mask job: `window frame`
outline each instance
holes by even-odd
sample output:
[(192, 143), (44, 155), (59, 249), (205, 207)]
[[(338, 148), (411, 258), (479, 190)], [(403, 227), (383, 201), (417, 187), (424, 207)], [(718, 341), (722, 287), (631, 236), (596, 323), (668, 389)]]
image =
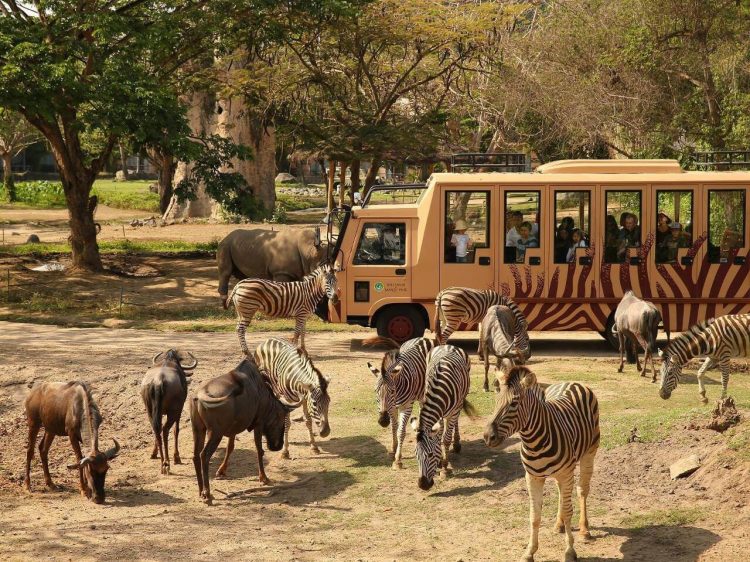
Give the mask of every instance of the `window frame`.
[(492, 194), (490, 189), (476, 189), (468, 188), (466, 189), (446, 189), (444, 192), (444, 211), (442, 219), (442, 223), (443, 233), (445, 233), (448, 215), (450, 208), (450, 194), (473, 193), (480, 193), (486, 195), (486, 220), (484, 236), (485, 236), (485, 243), (479, 246), (475, 241), (473, 244), (472, 261), (462, 262), (446, 260), (446, 255), (448, 248), (444, 245), (449, 242), (443, 235), (442, 263), (451, 265), (456, 264), (464, 265), (476, 263), (476, 249), (491, 249), (492, 245), (491, 230), (492, 213), (491, 200)]
[[(612, 189), (604, 188), (603, 225), (604, 225), (602, 230), (603, 234), (602, 247), (605, 251), (602, 255), (602, 263), (607, 264), (620, 264), (625, 262), (617, 261), (606, 261), (606, 237), (607, 233), (606, 229), (608, 212), (608, 197), (609, 193), (639, 193), (639, 206), (638, 216), (639, 214), (638, 224), (640, 228), (640, 237), (639, 246), (632, 248), (641, 248), (643, 245), (643, 195), (647, 188), (645, 185), (642, 189)], [(618, 224), (618, 229), (621, 228), (619, 224), (619, 220), (616, 219)], [(628, 255), (626, 249), (626, 256)]]
[[(503, 263), (508, 264), (515, 264), (526, 263), (524, 262), (519, 262), (515, 259), (512, 261), (508, 261), (508, 254), (506, 248), (515, 248), (512, 246), (507, 246), (507, 237), (508, 231), (505, 222), (507, 220), (508, 212), (508, 195), (515, 193), (536, 193), (538, 196), (538, 203), (537, 212), (540, 216), (542, 213), (542, 189), (529, 189), (525, 190), (521, 189), (512, 189), (504, 191), (503, 202), (503, 237), (502, 241), (503, 255)], [(538, 248), (530, 248), (533, 249), (542, 249), (542, 240), (543, 226), (541, 220), (538, 224), (538, 233), (537, 235), (539, 244)]]
[(747, 239), (746, 235), (747, 219), (747, 187), (728, 187), (726, 188), (708, 188), (706, 191), (706, 232), (707, 236), (706, 243), (706, 261), (711, 264), (717, 264), (726, 263), (721, 261), (721, 246), (715, 246), (719, 248), (719, 257), (717, 261), (712, 260), (711, 251), (712, 242), (711, 241), (711, 231), (710, 227), (711, 215), (711, 206), (710, 208), (711, 194), (714, 192), (730, 192), (734, 191), (741, 192), (743, 196), (742, 218), (743, 218), (741, 231), (743, 243), (740, 247), (736, 248), (737, 251), (747, 248)]
[[(401, 267), (408, 265), (408, 236), (407, 221), (395, 222), (391, 222), (387, 221), (376, 221), (364, 222), (361, 228), (352, 260), (352, 266), (376, 266), (388, 267), (392, 266)], [(368, 228), (373, 228), (372, 224), (376, 228), (378, 226), (391, 225), (395, 228), (402, 227), (404, 232), (403, 241), (403, 263), (399, 262), (360, 262), (357, 257), (359, 253), (364, 235)]]
[(555, 261), (555, 249), (554, 244), (558, 226), (557, 223), (557, 204), (558, 202), (557, 195), (563, 193), (589, 193), (589, 210), (588, 214), (589, 230), (588, 235), (589, 245), (591, 242), (592, 234), (591, 234), (593, 189), (558, 189), (553, 192), (553, 219), (554, 225), (552, 251), (552, 262), (556, 265), (574, 265), (576, 262), (559, 262)]

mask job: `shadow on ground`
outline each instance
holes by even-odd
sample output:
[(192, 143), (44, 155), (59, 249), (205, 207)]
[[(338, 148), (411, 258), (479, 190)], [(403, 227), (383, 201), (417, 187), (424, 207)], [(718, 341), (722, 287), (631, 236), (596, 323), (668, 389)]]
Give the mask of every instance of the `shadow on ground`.
[(609, 527), (594, 529), (592, 533), (596, 539), (611, 535), (627, 537), (625, 541), (620, 548), (621, 557), (613, 558), (603, 558), (599, 557), (581, 558), (581, 549), (579, 549), (579, 559), (583, 559), (593, 562), (607, 562), (615, 560), (634, 561), (643, 561), (668, 560), (672, 562), (694, 562), (703, 553), (721, 540), (720, 536), (708, 530), (691, 526), (669, 526), (657, 525), (633, 530)]

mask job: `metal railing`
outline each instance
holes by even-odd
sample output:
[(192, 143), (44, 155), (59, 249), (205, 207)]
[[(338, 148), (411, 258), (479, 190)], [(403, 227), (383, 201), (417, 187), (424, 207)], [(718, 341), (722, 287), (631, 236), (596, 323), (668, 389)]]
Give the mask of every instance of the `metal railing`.
[(477, 153), (460, 153), (451, 155), (451, 170), (457, 172), (496, 171), (505, 172), (531, 172), (531, 162), (530, 155), (523, 153)]
[(701, 170), (727, 170), (750, 169), (750, 150), (725, 150), (723, 151), (713, 151), (695, 152), (691, 156), (692, 167)]
[[(402, 184), (385, 184), (372, 186), (365, 195), (362, 201), (362, 208), (369, 205), (375, 193), (391, 193), (391, 199), (390, 203), (411, 203), (415, 202), (423, 190), (426, 189), (426, 183), (406, 183)], [(413, 201), (406, 201), (407, 197), (413, 199)], [(401, 199), (399, 202), (399, 196)]]

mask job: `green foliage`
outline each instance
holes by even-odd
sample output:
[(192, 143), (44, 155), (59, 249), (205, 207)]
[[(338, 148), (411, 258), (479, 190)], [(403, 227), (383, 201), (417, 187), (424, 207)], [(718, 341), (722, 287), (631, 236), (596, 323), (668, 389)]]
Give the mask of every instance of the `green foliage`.
[(622, 519), (622, 523), (624, 527), (638, 530), (656, 526), (680, 526), (692, 524), (708, 516), (708, 513), (699, 508), (674, 508), (670, 509), (655, 510), (650, 512), (631, 515), (627, 516)]
[(30, 181), (28, 182), (15, 182), (16, 201), (34, 207), (45, 208), (64, 207), (66, 203), (61, 182), (41, 181)]
[[(215, 253), (218, 247), (218, 239), (210, 242), (193, 242), (156, 240), (152, 241), (138, 241), (120, 240), (118, 241), (99, 241), (99, 246), (101, 254), (137, 254), (141, 255), (158, 254), (204, 253), (209, 254)], [(31, 255), (43, 257), (71, 253), (71, 246), (66, 243), (44, 243), (40, 244), (21, 244), (2, 247), (2, 252), (11, 255)]]
[(274, 211), (271, 217), (271, 223), (285, 224), (287, 221), (287, 214), (285, 206), (281, 202), (277, 201), (275, 206)]
[(94, 182), (92, 193), (96, 195), (100, 204), (116, 208), (125, 209), (143, 210), (152, 213), (159, 213), (159, 195), (148, 190), (153, 181), (148, 180), (135, 180), (124, 182), (116, 182), (112, 180), (100, 180)]

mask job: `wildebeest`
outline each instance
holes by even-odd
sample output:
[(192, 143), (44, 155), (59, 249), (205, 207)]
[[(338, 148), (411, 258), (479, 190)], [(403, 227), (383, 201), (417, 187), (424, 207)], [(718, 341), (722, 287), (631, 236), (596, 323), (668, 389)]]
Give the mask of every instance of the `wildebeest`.
[[(34, 445), (40, 428), (44, 426), (45, 432), (39, 444), (39, 450), (46, 484), (50, 489), (55, 487), (50, 476), (48, 464), (48, 453), (55, 436), (68, 436), (76, 458), (76, 463), (67, 467), (72, 470), (78, 470), (81, 494), (101, 505), (105, 499), (104, 483), (110, 460), (116, 457), (120, 449), (118, 442), (114, 439), (114, 447), (104, 452), (99, 451), (98, 432), (102, 417), (87, 384), (79, 381), (70, 382), (43, 382), (33, 387), (24, 404), (29, 429), (24, 484), (25, 488), (30, 492), (30, 465), (34, 455)], [(88, 448), (84, 457), (81, 448), (81, 442)]]
[[(647, 365), (650, 358), (653, 373), (652, 382), (656, 382), (656, 372), (653, 361), (653, 355), (657, 353), (656, 340), (658, 333), (658, 327), (662, 320), (659, 310), (651, 303), (637, 297), (631, 290), (624, 295), (615, 312), (614, 328), (619, 339), (620, 365), (617, 372), (622, 372), (624, 367), (624, 356), (626, 343), (630, 343), (632, 352), (635, 356), (638, 371), (642, 376), (646, 376)], [(642, 372), (638, 355), (638, 343), (643, 347), (645, 352), (644, 363)], [(669, 340), (669, 332), (667, 334)]]
[[(184, 354), (172, 348), (164, 352), (157, 353), (152, 360), (152, 367), (148, 369), (141, 383), (141, 394), (155, 437), (154, 447), (151, 456), (152, 460), (157, 458), (157, 450), (161, 463), (161, 473), (168, 475), (170, 471), (168, 444), (169, 429), (175, 425), (174, 438), (174, 464), (182, 464), (179, 453), (178, 443), (179, 433), (179, 423), (184, 403), (187, 397), (188, 377), (199, 362), (189, 351)], [(185, 355), (193, 361), (188, 364), (182, 364)], [(166, 422), (162, 427), (162, 418), (165, 414), (167, 418)]]
[(223, 306), (227, 307), (229, 279), (233, 276), (239, 280), (247, 278), (263, 279), (282, 282), (300, 281), (314, 270), (324, 259), (327, 245), (321, 243), (318, 233), (314, 229), (274, 231), (263, 229), (239, 229), (231, 232), (220, 242), (217, 251), (217, 262), (219, 273), (219, 291)]
[(484, 361), (485, 373), (483, 389), (489, 391), (488, 375), (490, 364), (490, 355), (494, 355), (496, 360), (496, 370), (502, 370), (506, 372), (516, 364), (523, 364), (525, 360), (525, 354), (515, 347), (516, 318), (513, 312), (509, 307), (502, 305), (493, 305), (488, 309), (486, 314), (479, 326), (479, 355)]
[(234, 370), (203, 383), (196, 392), (191, 401), (191, 421), (194, 439), (194, 451), (193, 458), (200, 496), (210, 504), (211, 498), (209, 482), (209, 461), (224, 436), (230, 437), (230, 445), (227, 449), (224, 463), (231, 452), (235, 436), (242, 431), (253, 431), (258, 459), (259, 480), (265, 484), (269, 482), (263, 467), (262, 435), (266, 437), (268, 448), (272, 451), (278, 451), (283, 447), (285, 417), (289, 411), (274, 395), (263, 379), (255, 363), (247, 357)]

